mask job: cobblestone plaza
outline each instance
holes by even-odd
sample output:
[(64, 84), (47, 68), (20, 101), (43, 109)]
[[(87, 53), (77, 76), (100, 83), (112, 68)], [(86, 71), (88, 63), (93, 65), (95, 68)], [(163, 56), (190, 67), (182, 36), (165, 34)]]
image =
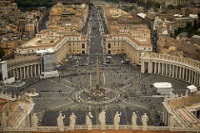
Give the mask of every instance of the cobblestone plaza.
[[(104, 109), (107, 111), (106, 123), (112, 125), (115, 112), (118, 111), (122, 113), (121, 121), (120, 124), (125, 125), (131, 124), (131, 118), (132, 112), (136, 112), (137, 115), (140, 116), (147, 112), (149, 118), (148, 125), (161, 125), (163, 102), (163, 97), (156, 94), (156, 90), (153, 86), (153, 83), (158, 82), (168, 82), (172, 83), (175, 93), (181, 94), (185, 94), (185, 91), (188, 84), (183, 81), (167, 77), (160, 76), (156, 75), (142, 74), (141, 75), (139, 66), (133, 66), (129, 64), (121, 64), (122, 57), (118, 56), (114, 56), (110, 66), (100, 65), (100, 80), (101, 86), (105, 88), (105, 97), (99, 100), (91, 99), (90, 94), (91, 87), (95, 85), (96, 69), (95, 65), (88, 66), (68, 67), (74, 63), (69, 63), (65, 66), (60, 68), (61, 77), (55, 78), (45, 79), (25, 80), (26, 84), (18, 88), (10, 88), (5, 91), (13, 91), (13, 89), (20, 89), (22, 93), (30, 91), (34, 88), (39, 92), (39, 96), (33, 98), (35, 103), (34, 112), (38, 115), (39, 119), (39, 124), (42, 126), (56, 126), (56, 119), (60, 111), (67, 116), (64, 120), (65, 126), (69, 125), (69, 116), (73, 111), (77, 117), (77, 125), (85, 125), (85, 117), (87, 112), (91, 111), (94, 117), (92, 120), (94, 124), (99, 124), (98, 118), (98, 114)], [(141, 121), (139, 118), (138, 125), (141, 125)], [(84, 59), (84, 57), (80, 57), (80, 61)]]

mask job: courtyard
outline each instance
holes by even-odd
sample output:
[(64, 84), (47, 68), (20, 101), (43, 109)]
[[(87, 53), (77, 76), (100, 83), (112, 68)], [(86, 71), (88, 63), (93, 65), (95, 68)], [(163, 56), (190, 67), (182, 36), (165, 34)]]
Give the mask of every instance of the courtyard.
[[(149, 118), (148, 125), (162, 125), (162, 111), (163, 107), (162, 103), (164, 98), (156, 92), (156, 88), (153, 87), (153, 83), (160, 82), (167, 82), (171, 83), (174, 89), (174, 92), (180, 95), (185, 93), (186, 88), (188, 84), (177, 79), (158, 75), (140, 74), (140, 66), (127, 64), (122, 64), (123, 56), (113, 56), (109, 64), (104, 64), (99, 60), (100, 76), (100, 88), (104, 89), (105, 93), (104, 97), (98, 100), (91, 97), (91, 89), (95, 88), (96, 82), (96, 64), (75, 66), (75, 61), (71, 61), (60, 67), (60, 77), (55, 78), (41, 79), (37, 78), (24, 80), (25, 84), (20, 87), (10, 87), (4, 88), (5, 92), (16, 94), (22, 94), (26, 92), (30, 92), (34, 88), (40, 95), (32, 98), (35, 104), (33, 113), (36, 113), (39, 119), (39, 125), (44, 126), (57, 126), (56, 119), (60, 111), (65, 115), (64, 123), (67, 127), (69, 124), (69, 117), (73, 111), (77, 117), (76, 124), (79, 125), (85, 125), (85, 118), (87, 113), (91, 112), (94, 117), (92, 120), (94, 125), (100, 124), (98, 117), (99, 113), (104, 109), (106, 110), (106, 124), (111, 125), (113, 124), (113, 118), (116, 111), (121, 112), (121, 118), (120, 125), (130, 125), (132, 113), (135, 112), (138, 117), (137, 124), (142, 126), (141, 117), (146, 112)], [(86, 61), (87, 63), (88, 56), (76, 58), (79, 62)], [(72, 60), (76, 57), (72, 57), (70, 59)]]

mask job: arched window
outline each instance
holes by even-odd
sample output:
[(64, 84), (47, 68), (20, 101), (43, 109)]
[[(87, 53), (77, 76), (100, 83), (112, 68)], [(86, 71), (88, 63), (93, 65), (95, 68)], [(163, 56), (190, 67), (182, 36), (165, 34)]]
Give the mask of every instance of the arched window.
[(111, 44), (109, 42), (108, 44), (108, 48), (111, 48)]
[(84, 49), (85, 48), (85, 44), (83, 42), (82, 44), (82, 48)]

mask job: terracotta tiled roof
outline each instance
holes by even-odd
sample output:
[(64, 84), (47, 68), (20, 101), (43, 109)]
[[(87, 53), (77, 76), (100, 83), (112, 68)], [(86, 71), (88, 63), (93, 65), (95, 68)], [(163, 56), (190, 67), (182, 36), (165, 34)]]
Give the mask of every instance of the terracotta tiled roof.
[(195, 94), (195, 95), (187, 97), (188, 98), (173, 99), (175, 100), (170, 101), (170, 105), (174, 108), (178, 108), (191, 106), (196, 103), (199, 103), (200, 101), (200, 94)]

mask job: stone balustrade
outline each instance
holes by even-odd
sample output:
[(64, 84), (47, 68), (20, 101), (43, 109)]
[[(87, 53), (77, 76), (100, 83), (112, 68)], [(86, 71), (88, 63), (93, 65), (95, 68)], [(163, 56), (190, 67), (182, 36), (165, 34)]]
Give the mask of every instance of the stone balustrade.
[(0, 93), (0, 98), (12, 101), (15, 101), (16, 99), (16, 97), (13, 98), (11, 95), (12, 94), (6, 94)]
[[(57, 126), (39, 126), (35, 128), (33, 127), (17, 127), (19, 128), (8, 127), (0, 128), (0, 131), (6, 131), (4, 132), (13, 131), (37, 131), (41, 132), (43, 131), (48, 132), (57, 131), (59, 130)], [(200, 128), (191, 128), (175, 127), (171, 128), (168, 126), (148, 126), (147, 129), (149, 131), (185, 131), (183, 132), (188, 131), (200, 131)], [(132, 129), (132, 126), (130, 125), (120, 125), (120, 129), (125, 129), (138, 130), (143, 130), (143, 127), (138, 125), (136, 129)], [(87, 127), (83, 125), (76, 125), (75, 128), (75, 130), (87, 130)], [(107, 130), (112, 129), (112, 130), (115, 129), (114, 125), (107, 125), (106, 128)], [(97, 129), (101, 130), (101, 125), (93, 125), (93, 129)], [(67, 126), (64, 127), (65, 131), (69, 131), (71, 129)]]
[(27, 56), (23, 58), (17, 58), (9, 60), (7, 60), (8, 70), (11, 66), (12, 67), (25, 64), (32, 62), (36, 62), (39, 61), (40, 63), (40, 58), (42, 57), (39, 56)]
[(183, 63), (183, 64), (191, 66), (195, 68), (200, 69), (200, 61), (188, 58), (181, 57), (168, 55), (164, 54), (151, 53), (150, 55), (148, 52), (148, 56), (147, 54), (146, 58), (155, 59), (160, 60), (158, 59), (162, 60), (166, 60), (171, 61), (178, 63)]

